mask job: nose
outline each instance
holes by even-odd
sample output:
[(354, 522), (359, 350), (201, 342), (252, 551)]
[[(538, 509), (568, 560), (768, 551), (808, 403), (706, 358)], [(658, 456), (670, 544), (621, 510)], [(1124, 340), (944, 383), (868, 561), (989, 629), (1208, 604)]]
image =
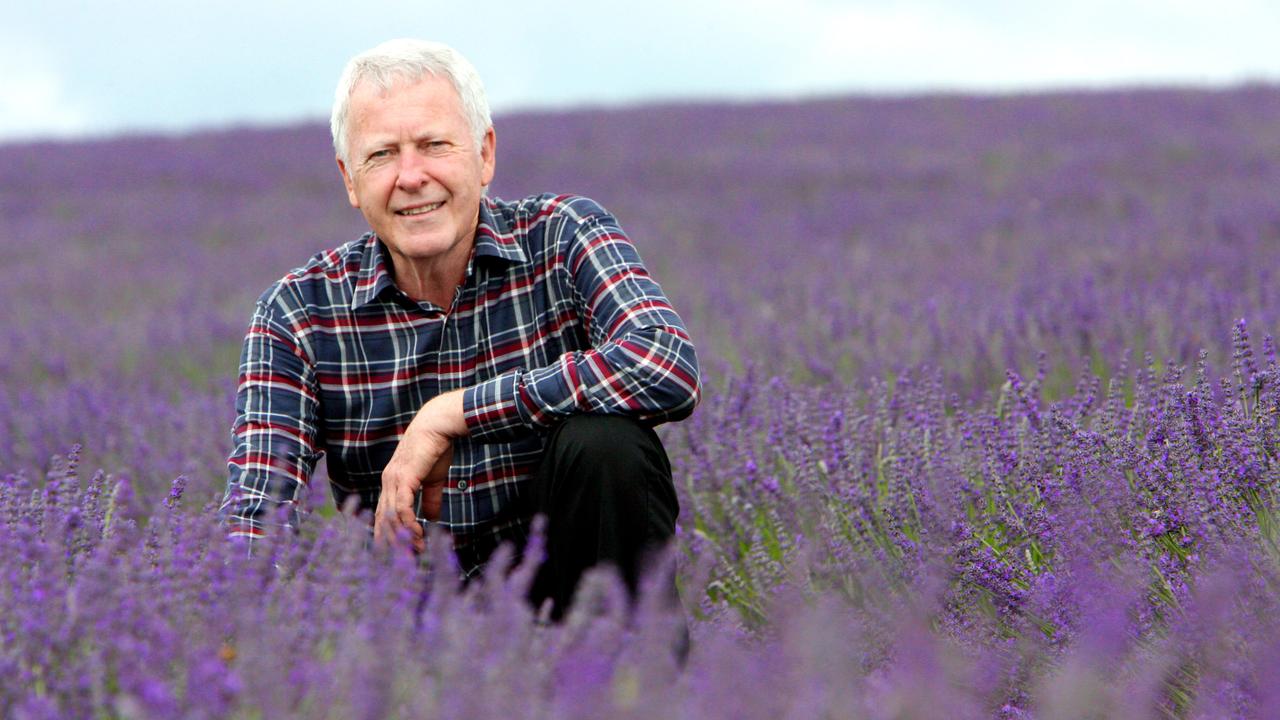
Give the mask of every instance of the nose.
[(411, 150), (406, 152), (401, 152), (398, 157), (397, 179), (396, 184), (399, 189), (409, 192), (415, 192), (430, 182), (430, 175), (428, 171), (426, 160), (420, 153)]

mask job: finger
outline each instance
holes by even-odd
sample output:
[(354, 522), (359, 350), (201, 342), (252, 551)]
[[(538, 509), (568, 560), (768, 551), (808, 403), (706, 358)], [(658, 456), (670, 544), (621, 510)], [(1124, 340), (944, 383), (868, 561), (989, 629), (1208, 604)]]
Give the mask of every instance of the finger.
[[(414, 551), (419, 554), (425, 551), (426, 547), (425, 538), (425, 529), (424, 524), (420, 521), (418, 516), (420, 509), (415, 501), (411, 513), (414, 517), (409, 527), (411, 528), (411, 541)], [(416, 501), (416, 492), (413, 499)]]
[(375, 531), (375, 539), (379, 547), (390, 547), (394, 546), (396, 541), (394, 525), (388, 521), (388, 517), (384, 514), (376, 526)]
[(395, 533), (404, 532), (412, 544), (416, 546), (417, 539), (421, 533), (421, 527), (418, 522), (413, 503), (414, 492), (401, 484), (395, 494), (395, 501), (392, 507), (388, 508), (389, 519), (393, 526)]
[(422, 529), (420, 525), (417, 521), (417, 517), (410, 506), (397, 508), (395, 512), (395, 519), (397, 526), (402, 527), (409, 531), (415, 537), (422, 534)]
[(408, 521), (407, 526), (410, 531), (411, 538), (416, 546), (425, 536), (425, 530), (421, 521), (421, 509), (417, 499), (417, 493), (414, 493), (412, 497), (413, 501), (410, 506), (408, 516), (412, 517), (412, 521)]
[(374, 530), (375, 540), (379, 547), (386, 546), (393, 546), (395, 542), (395, 526), (390, 497), (393, 492), (384, 479), (384, 489), (380, 494), (375, 516)]
[(442, 489), (440, 485), (434, 485), (424, 488), (420, 511), (423, 517), (434, 521), (439, 519), (442, 502)]
[(391, 503), (393, 511), (398, 515), (402, 509), (411, 509), (413, 504), (413, 499), (417, 488), (406, 482), (397, 484), (392, 492)]

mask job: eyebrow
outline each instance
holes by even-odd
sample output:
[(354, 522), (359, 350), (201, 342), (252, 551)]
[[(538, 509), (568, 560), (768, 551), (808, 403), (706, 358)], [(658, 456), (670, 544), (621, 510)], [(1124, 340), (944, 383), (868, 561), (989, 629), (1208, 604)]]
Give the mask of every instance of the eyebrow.
[[(401, 143), (396, 139), (389, 136), (385, 136), (363, 145), (359, 148), (360, 155), (366, 158), (374, 152), (381, 149), (398, 146)], [(416, 135), (412, 137), (410, 142), (415, 145), (428, 141), (443, 140), (448, 141), (444, 134), (436, 130), (431, 130)]]
[(368, 142), (363, 144), (360, 149), (362, 154), (367, 155), (377, 150), (395, 146), (399, 143), (389, 137), (379, 138), (373, 142)]

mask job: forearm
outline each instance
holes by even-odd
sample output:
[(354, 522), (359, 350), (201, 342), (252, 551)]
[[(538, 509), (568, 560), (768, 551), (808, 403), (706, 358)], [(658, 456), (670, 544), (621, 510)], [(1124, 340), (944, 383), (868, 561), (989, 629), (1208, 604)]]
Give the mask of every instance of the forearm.
[(464, 415), (464, 399), (465, 389), (458, 389), (438, 395), (427, 402), (414, 418), (406, 432), (439, 437), (450, 441), (468, 435), (468, 429)]
[(524, 433), (544, 430), (575, 414), (608, 414), (630, 416), (653, 424), (686, 418), (701, 397), (697, 355), (682, 328), (656, 327), (641, 329), (593, 349), (566, 353), (545, 367), (509, 372), (467, 389), (464, 394), (464, 415), (472, 437), (483, 442), (507, 440)]
[[(220, 512), (232, 536), (258, 537), (270, 526), (296, 527), (298, 501), (320, 455), (316, 415), (317, 398), (312, 367), (288, 328), (274, 319), (270, 307), (258, 305), (242, 348), (236, 403), (237, 418), (232, 430), (232, 450), (228, 459), (228, 482)], [(281, 506), (288, 507), (283, 516), (279, 514)]]
[[(272, 463), (262, 451), (235, 451), (228, 461), (228, 483), (220, 508), (220, 514), (231, 536), (257, 537), (263, 535), (269, 526), (295, 527), (297, 523), (297, 511), (298, 499), (314, 466), (313, 456), (299, 456)], [(277, 516), (282, 505), (289, 508), (284, 517)]]
[(560, 298), (571, 299), (577, 321), (585, 333), (586, 345), (566, 352), (547, 365), (510, 371), (466, 390), (463, 412), (472, 437), (481, 442), (509, 440), (527, 432), (544, 430), (575, 414), (615, 414), (633, 417), (654, 424), (687, 416), (700, 398), (699, 368), (694, 348), (684, 324), (642, 262), (639, 253), (611, 215), (590, 200), (579, 198), (566, 202), (564, 211), (574, 219), (566, 222), (555, 243), (556, 262), (551, 285)]

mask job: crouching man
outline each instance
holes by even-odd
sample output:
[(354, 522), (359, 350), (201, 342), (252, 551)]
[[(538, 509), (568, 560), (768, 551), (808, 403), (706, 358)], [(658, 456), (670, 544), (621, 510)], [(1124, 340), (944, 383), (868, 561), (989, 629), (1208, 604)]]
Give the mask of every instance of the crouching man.
[(350, 202), (367, 220), (370, 233), (320, 255), (273, 284), (257, 303), (242, 353), (228, 487), (222, 510), (233, 536), (260, 537), (282, 503), (295, 507), (320, 455), (326, 456), (334, 500), (340, 507), (351, 497), (373, 513), (375, 541), (393, 543), (405, 536), (421, 551), (425, 522), (438, 522), (450, 533), (464, 570), (474, 574), (503, 540), (523, 546), (533, 515), (547, 516), (547, 560), (534, 583), (533, 602), (552, 601), (553, 618), (564, 613), (582, 571), (601, 562), (615, 564), (634, 595), (642, 554), (672, 537), (678, 506), (666, 453), (651, 427), (688, 416), (700, 397), (697, 359), (685, 327), (612, 215), (588, 198), (548, 194), (507, 202), (485, 195), (496, 171), (496, 137), (481, 82), (472, 65), (448, 46), (417, 40), (392, 40), (351, 59), (339, 80), (331, 122), (337, 165)]

